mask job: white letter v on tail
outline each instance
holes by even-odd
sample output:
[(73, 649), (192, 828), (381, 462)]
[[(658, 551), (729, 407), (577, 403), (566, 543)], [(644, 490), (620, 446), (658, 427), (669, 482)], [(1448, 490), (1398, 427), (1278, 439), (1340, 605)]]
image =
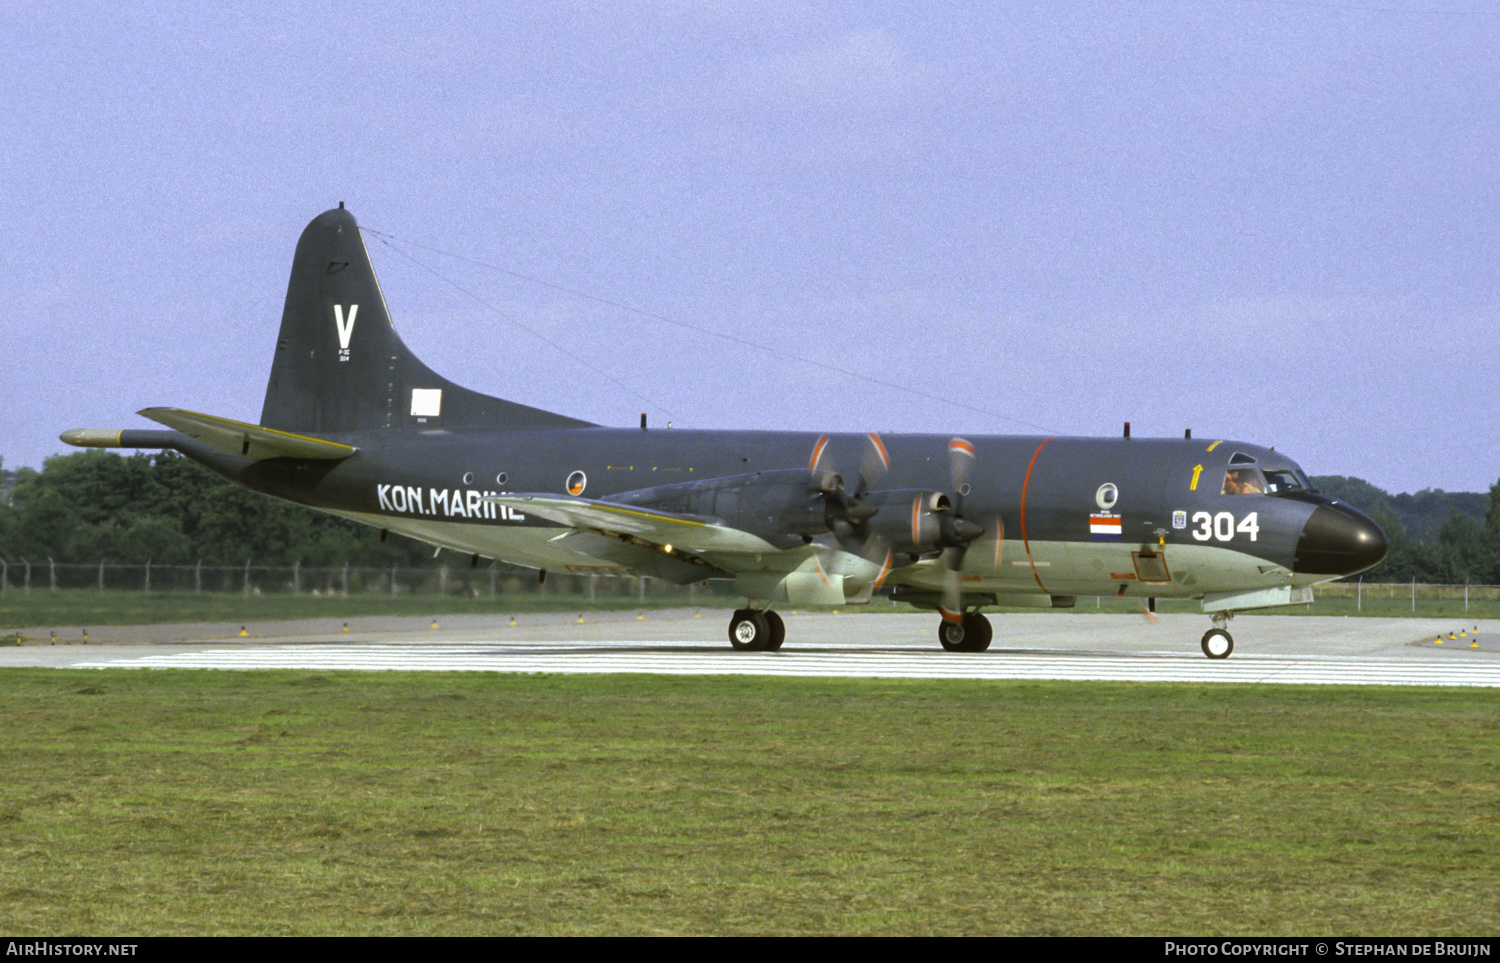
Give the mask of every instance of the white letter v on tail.
[(358, 304), (350, 305), (347, 320), (345, 319), (342, 305), (333, 305), (341, 350), (348, 350), (358, 309)]

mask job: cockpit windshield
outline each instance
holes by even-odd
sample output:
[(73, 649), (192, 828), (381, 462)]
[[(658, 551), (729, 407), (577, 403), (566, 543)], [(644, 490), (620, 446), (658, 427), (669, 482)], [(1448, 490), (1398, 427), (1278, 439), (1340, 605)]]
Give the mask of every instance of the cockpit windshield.
[(1231, 468), (1226, 471), (1221, 494), (1232, 495), (1261, 494), (1265, 493), (1265, 484), (1258, 470), (1254, 468), (1243, 467), (1239, 468)]
[(1299, 490), (1312, 490), (1312, 485), (1299, 469), (1264, 469), (1267, 493), (1274, 493)]
[(1300, 469), (1286, 462), (1286, 467), (1258, 467), (1256, 456), (1236, 450), (1229, 459), (1221, 491), (1225, 495), (1275, 494), (1296, 491), (1313, 491), (1312, 486)]
[(1271, 468), (1261, 469), (1242, 464), (1226, 469), (1221, 495), (1274, 494), (1293, 491), (1311, 491), (1313, 487), (1298, 468)]

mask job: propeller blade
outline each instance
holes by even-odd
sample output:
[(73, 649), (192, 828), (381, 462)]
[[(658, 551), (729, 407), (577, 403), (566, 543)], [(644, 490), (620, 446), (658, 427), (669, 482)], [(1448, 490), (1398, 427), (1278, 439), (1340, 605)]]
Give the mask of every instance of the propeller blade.
[(809, 469), (810, 473), (817, 474), (819, 467), (829, 441), (829, 437), (825, 434), (816, 441), (810, 458)]
[(949, 466), (953, 490), (961, 497), (967, 493), (969, 470), (976, 456), (975, 447), (965, 439), (955, 437), (949, 440), (948, 447)]
[(818, 439), (814, 446), (809, 463), (809, 471), (817, 489), (826, 493), (842, 489), (842, 479), (832, 467), (828, 452), (829, 436), (825, 434)]
[(871, 490), (890, 469), (890, 457), (878, 434), (872, 432), (867, 434), (867, 444), (860, 464), (858, 493), (863, 494)]
[(873, 536), (871, 542), (881, 542), (884, 549), (882, 558), (880, 562), (880, 571), (873, 584), (872, 591), (879, 591), (893, 568), (893, 554), (889, 547), (883, 545), (883, 540)]
[[(952, 567), (946, 567), (944, 578), (943, 598), (940, 607), (940, 613), (943, 620), (949, 622), (961, 622), (963, 617), (959, 569)], [(944, 552), (944, 561), (946, 566), (950, 552), (959, 550), (949, 550)]]

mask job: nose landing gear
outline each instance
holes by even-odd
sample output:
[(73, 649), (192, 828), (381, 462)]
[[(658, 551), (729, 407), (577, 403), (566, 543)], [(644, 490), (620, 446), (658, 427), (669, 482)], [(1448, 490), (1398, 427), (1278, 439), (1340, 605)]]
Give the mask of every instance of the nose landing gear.
[(1214, 627), (1204, 634), (1201, 641), (1201, 647), (1205, 656), (1211, 659), (1225, 659), (1233, 652), (1234, 642), (1232, 637), (1226, 628), (1227, 622), (1233, 616), (1233, 612), (1216, 612), (1211, 615)]

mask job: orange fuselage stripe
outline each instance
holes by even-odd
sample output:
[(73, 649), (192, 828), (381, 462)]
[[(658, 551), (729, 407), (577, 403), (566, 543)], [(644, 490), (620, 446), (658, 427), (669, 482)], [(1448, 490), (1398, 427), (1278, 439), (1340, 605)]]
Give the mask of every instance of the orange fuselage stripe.
[(1027, 500), (1031, 475), (1037, 459), (1041, 452), (1056, 435), (1047, 438), (1038, 446), (1031, 459), (1025, 476), (1021, 498), (1020, 515), (1021, 535), (1029, 566), (1034, 579), (1043, 592), (1048, 591), (1039, 578), (1034, 560), (1032, 559), (1026, 523)]

